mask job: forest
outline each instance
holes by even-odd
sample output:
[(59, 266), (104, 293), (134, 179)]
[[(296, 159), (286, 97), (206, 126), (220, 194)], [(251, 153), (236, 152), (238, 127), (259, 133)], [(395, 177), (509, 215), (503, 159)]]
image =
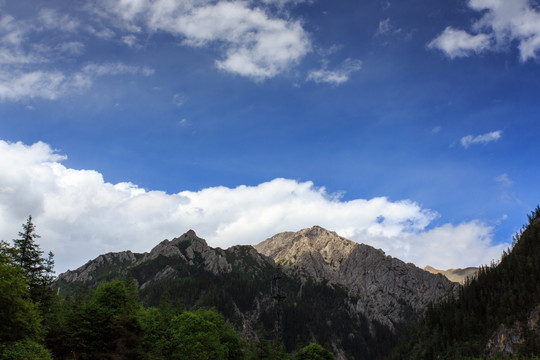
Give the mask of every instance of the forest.
[(281, 342), (269, 339), (261, 328), (258, 340), (246, 341), (224, 318), (215, 308), (200, 308), (188, 312), (181, 304), (174, 304), (164, 292), (157, 307), (145, 306), (140, 302), (137, 288), (133, 279), (128, 277), (105, 283), (90, 293), (79, 292), (63, 297), (52, 286), (54, 279), (54, 256), (51, 252), (45, 258), (37, 242), (39, 236), (30, 216), (12, 245), (4, 240), (0, 244), (0, 358), (9, 360), (88, 359), (191, 359), (195, 360), (248, 359), (313, 359), (330, 360), (336, 358), (331, 352), (318, 344), (310, 343), (291, 354), (286, 353)]
[[(492, 263), (488, 266), (482, 266), (476, 277), (469, 279), (455, 294), (451, 294), (441, 302), (429, 306), (417, 324), (394, 350), (390, 359), (445, 359), (508, 358), (538, 359), (540, 352), (539, 324), (528, 326), (529, 317), (532, 311), (540, 305), (540, 207), (528, 214), (528, 223), (514, 236), (511, 249), (503, 252), (500, 261)], [(490, 350), (489, 344), (496, 332), (502, 329), (515, 329), (514, 333), (521, 334), (519, 345), (512, 355)]]

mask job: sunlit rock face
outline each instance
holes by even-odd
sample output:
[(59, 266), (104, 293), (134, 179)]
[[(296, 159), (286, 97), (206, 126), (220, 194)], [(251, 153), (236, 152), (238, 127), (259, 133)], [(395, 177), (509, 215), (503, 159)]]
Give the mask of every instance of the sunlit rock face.
[(436, 269), (430, 266), (427, 266), (423, 269), (433, 274), (441, 274), (448, 278), (450, 281), (458, 283), (463, 284), (465, 283), (467, 279), (471, 279), (475, 277), (478, 272), (479, 268), (477, 267), (469, 267), (461, 269), (454, 269), (442, 270)]
[(435, 275), (390, 256), (386, 256), (384, 252), (367, 245), (356, 243), (315, 225), (314, 227), (296, 232), (287, 232), (278, 234), (254, 246), (260, 253), (272, 257), (277, 264), (282, 264), (285, 272), (297, 275), (305, 279), (309, 278), (343, 286), (347, 289), (351, 299), (355, 299), (354, 304), (355, 309), (366, 316), (392, 328), (407, 321), (409, 316), (423, 310), (428, 303), (436, 301), (450, 292), (457, 286), (441, 275)]

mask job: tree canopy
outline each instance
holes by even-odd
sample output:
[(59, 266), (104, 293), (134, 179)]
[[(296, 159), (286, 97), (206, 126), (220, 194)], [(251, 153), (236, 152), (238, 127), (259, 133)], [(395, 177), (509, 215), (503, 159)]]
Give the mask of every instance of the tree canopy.
[(318, 344), (312, 343), (297, 351), (294, 356), (294, 360), (335, 360), (335, 356), (331, 352)]

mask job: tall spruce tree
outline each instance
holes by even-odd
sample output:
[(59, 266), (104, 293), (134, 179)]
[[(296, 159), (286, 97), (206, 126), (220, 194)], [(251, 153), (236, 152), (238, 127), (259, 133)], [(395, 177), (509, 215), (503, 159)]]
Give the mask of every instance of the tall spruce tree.
[(22, 225), (23, 231), (19, 232), (20, 238), (13, 240), (15, 250), (14, 255), (14, 262), (20, 266), (25, 276), (33, 296), (42, 293), (42, 289), (48, 287), (54, 279), (53, 275), (54, 255), (51, 251), (46, 259), (42, 257), (43, 252), (35, 240), (41, 237), (35, 232), (35, 226), (32, 221), (32, 217), (30, 214), (26, 223)]

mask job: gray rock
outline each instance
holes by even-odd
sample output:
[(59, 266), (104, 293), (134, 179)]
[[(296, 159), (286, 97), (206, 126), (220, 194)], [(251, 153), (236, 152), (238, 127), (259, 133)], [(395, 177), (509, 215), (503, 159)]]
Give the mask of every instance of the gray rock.
[(411, 312), (420, 313), (430, 302), (434, 302), (451, 292), (457, 286), (443, 276), (431, 274), (411, 264), (407, 264), (398, 259), (386, 256), (384, 252), (367, 245), (356, 243), (317, 226), (294, 233), (288, 232), (278, 234), (254, 246), (256, 250), (284, 265), (284, 271), (306, 277), (310, 277), (318, 281), (327, 281), (330, 285), (338, 284), (347, 288), (351, 299), (356, 299), (352, 304), (354, 310), (393, 329), (398, 323), (404, 323)]

